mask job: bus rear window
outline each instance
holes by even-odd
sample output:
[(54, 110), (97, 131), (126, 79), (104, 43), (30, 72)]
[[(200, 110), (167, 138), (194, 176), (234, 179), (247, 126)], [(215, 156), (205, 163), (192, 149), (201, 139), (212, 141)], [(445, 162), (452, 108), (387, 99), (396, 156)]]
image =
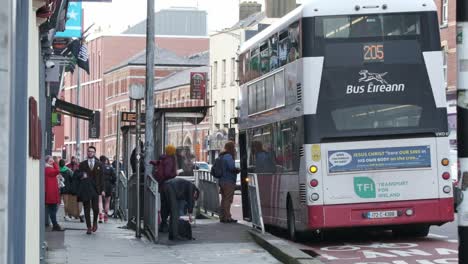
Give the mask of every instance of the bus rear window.
[(421, 34), (421, 16), (418, 14), (377, 14), (373, 15), (361, 15), (343, 16), (321, 17), (317, 19), (315, 31), (317, 37), (328, 39), (339, 39), (362, 38), (390, 37), (397, 36), (417, 36)]
[(337, 131), (361, 130), (390, 128), (404, 128), (419, 127), (422, 111), (422, 107), (415, 105), (400, 105), (379, 104), (375, 105), (364, 105), (360, 106), (336, 109), (337, 110), (332, 111), (332, 118)]

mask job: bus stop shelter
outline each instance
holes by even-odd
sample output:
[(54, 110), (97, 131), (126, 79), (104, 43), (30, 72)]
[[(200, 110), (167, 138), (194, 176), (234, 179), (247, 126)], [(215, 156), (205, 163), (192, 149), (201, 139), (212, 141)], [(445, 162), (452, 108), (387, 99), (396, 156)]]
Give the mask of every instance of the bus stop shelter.
[[(137, 198), (136, 194), (137, 186), (136, 173), (131, 170), (131, 154), (136, 145), (136, 125), (121, 125), (119, 120), (118, 139), (116, 153), (117, 158), (122, 152), (124, 172), (118, 177), (116, 210), (121, 219), (127, 220), (127, 227), (133, 229), (136, 227)], [(156, 108), (153, 123), (151, 124), (154, 128), (154, 156), (157, 160), (160, 155), (164, 153), (164, 149), (167, 144), (168, 134), (168, 124), (186, 123), (194, 125), (200, 124), (205, 118), (209, 110), (210, 106), (197, 106), (193, 107), (167, 108)], [(144, 213), (141, 214), (143, 222), (143, 230), (147, 236), (156, 242), (158, 239), (158, 219), (160, 204), (159, 194), (157, 182), (151, 177), (141, 177), (140, 184), (140, 210)], [(148, 124), (142, 124), (140, 133), (143, 141), (145, 130)], [(122, 139), (122, 144), (120, 144), (120, 136)], [(145, 175), (151, 175), (151, 173), (145, 173)]]

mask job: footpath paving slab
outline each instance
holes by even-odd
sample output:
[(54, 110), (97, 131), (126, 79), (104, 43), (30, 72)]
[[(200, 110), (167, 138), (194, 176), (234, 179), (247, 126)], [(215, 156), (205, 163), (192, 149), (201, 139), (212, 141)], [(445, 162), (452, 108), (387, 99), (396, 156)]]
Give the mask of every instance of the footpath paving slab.
[(177, 264), (181, 263), (186, 264), (213, 263), (232, 264), (237, 263), (274, 264), (281, 263), (266, 251), (255, 243), (248, 233), (248, 227), (238, 224), (222, 224), (212, 219), (204, 220), (198, 220), (193, 228), (193, 234), (196, 240), (190, 241), (175, 242), (167, 240), (167, 233), (161, 234), (159, 243), (155, 244), (144, 238), (136, 240), (134, 231), (120, 228), (126, 224), (118, 220), (111, 219), (108, 224), (100, 224), (97, 232), (92, 235), (86, 235), (85, 224), (77, 222), (69, 222), (61, 223), (66, 230), (65, 232), (47, 232), (46, 237), (48, 244), (46, 263), (51, 264), (88, 264), (92, 263), (133, 264)]

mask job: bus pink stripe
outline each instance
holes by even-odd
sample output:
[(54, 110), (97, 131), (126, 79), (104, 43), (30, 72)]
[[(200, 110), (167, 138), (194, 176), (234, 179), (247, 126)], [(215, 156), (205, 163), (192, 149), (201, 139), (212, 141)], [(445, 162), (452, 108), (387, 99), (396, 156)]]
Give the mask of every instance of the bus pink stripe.
[[(371, 226), (382, 226), (391, 225), (424, 223), (431, 224), (439, 224), (454, 221), (454, 213), (453, 198), (439, 199), (416, 201), (405, 201), (399, 202), (377, 203), (355, 204), (341, 205), (309, 206), (309, 228), (314, 229), (346, 227)], [(404, 215), (396, 218), (378, 219), (367, 219), (362, 215), (367, 212), (374, 211), (390, 211), (395, 210), (403, 212), (410, 208), (414, 210), (414, 215), (410, 216)]]

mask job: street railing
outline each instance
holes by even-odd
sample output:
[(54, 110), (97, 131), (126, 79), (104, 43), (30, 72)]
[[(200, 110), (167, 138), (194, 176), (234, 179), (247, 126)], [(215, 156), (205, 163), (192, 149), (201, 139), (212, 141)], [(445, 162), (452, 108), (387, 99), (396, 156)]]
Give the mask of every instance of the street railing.
[(265, 231), (262, 213), (261, 208), (260, 198), (258, 185), (258, 181), (257, 174), (253, 174), (249, 173), (248, 176), (248, 192), (250, 204), (252, 225), (255, 229), (259, 229), (263, 233), (265, 233)]
[(157, 182), (151, 177), (147, 175), (146, 180), (144, 195), (144, 227), (148, 231), (148, 235), (151, 240), (156, 243), (157, 241), (157, 236), (159, 220), (159, 213), (158, 208), (161, 208), (158, 204), (159, 198), (159, 193), (157, 187)]
[(122, 220), (127, 221), (128, 213), (128, 199), (127, 186), (128, 180), (123, 171), (121, 171), (118, 175), (117, 193), (116, 202), (115, 201), (116, 208), (115, 208), (117, 216), (122, 219)]
[(200, 192), (199, 198), (196, 205), (197, 210), (196, 211), (198, 216), (203, 209), (205, 214), (211, 213), (209, 214), (213, 215), (215, 214), (219, 215), (220, 211), (220, 206), (219, 189), (217, 181), (210, 173), (210, 171), (206, 170), (195, 170), (194, 173), (195, 179), (195, 183)]

